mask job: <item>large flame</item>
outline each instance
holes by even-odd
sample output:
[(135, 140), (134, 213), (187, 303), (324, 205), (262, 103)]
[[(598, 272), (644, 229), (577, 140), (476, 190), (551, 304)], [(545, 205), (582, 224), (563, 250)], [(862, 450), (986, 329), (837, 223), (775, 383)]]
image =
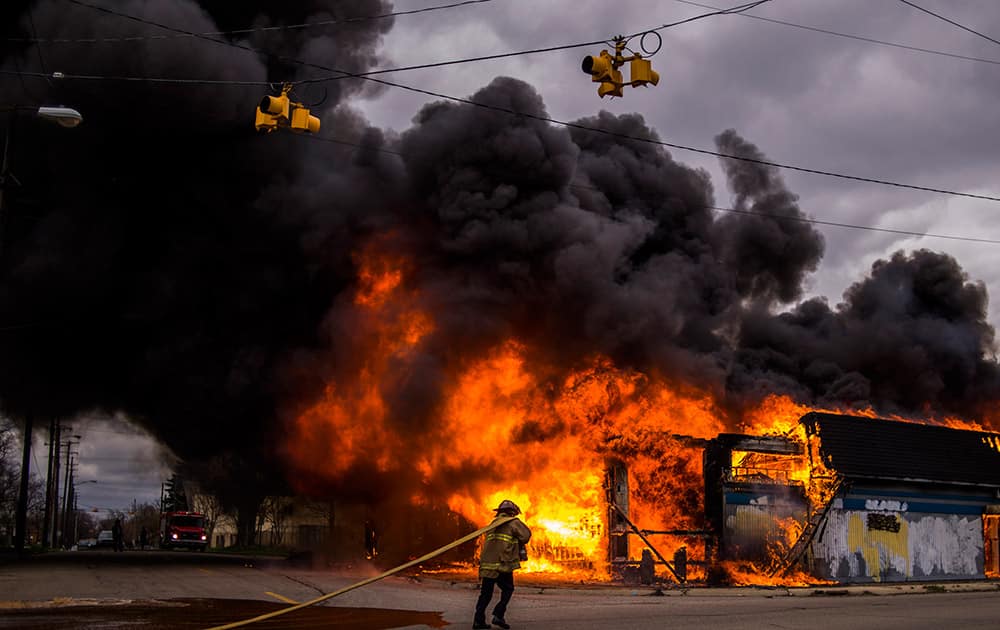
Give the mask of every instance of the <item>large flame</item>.
[[(738, 426), (727, 427), (712, 395), (683, 384), (621, 368), (605, 357), (595, 356), (566, 373), (540, 363), (526, 344), (512, 338), (484, 352), (477, 360), (452, 360), (452, 372), (435, 384), (444, 393), (431, 421), (411, 431), (386, 400), (384, 383), (396, 381), (435, 330), (434, 317), (421, 306), (420, 296), (406, 286), (407, 262), (380, 256), (372, 249), (359, 256), (360, 278), (350, 309), (355, 356), (350, 369), (330, 380), (321, 399), (308, 406), (293, 422), (286, 448), (292, 466), (315, 477), (337, 479), (359, 465), (405, 480), (414, 490), (408, 499), (415, 506), (437, 501), (474, 524), (489, 522), (495, 506), (504, 498), (518, 502), (534, 534), (525, 571), (583, 574), (594, 580), (608, 578), (608, 510), (605, 472), (609, 460), (621, 460), (629, 470), (631, 520), (647, 530), (697, 530), (703, 527), (702, 440), (726, 431), (788, 436), (806, 443), (798, 419), (811, 409), (782, 396), (771, 396), (744, 414)], [(816, 467), (819, 458), (735, 453), (733, 473), (765, 475), (775, 482), (801, 485), (814, 505), (821, 505), (831, 495), (830, 474)], [(726, 568), (735, 583), (804, 583), (812, 579), (799, 573), (776, 579), (766, 578), (767, 569), (730, 563)], [(684, 544), (695, 560), (703, 548), (701, 538), (680, 533), (655, 536), (657, 548), (667, 556)], [(793, 519), (781, 524), (774, 555), (787, 550), (801, 530), (801, 524)], [(633, 543), (629, 557), (636, 561), (643, 546)], [(944, 419), (945, 424), (968, 426), (957, 419)], [(851, 413), (876, 416), (872, 410)]]

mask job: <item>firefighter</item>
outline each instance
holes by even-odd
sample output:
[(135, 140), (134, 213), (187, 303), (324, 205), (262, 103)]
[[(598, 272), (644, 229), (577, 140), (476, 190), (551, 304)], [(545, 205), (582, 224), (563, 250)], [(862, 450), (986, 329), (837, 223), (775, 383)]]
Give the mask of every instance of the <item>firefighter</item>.
[(112, 527), (113, 543), (115, 552), (120, 552), (124, 550), (123, 537), (123, 527), (120, 519), (116, 519)]
[[(481, 553), (479, 573), (481, 581), (481, 590), (476, 606), (473, 629), (490, 629), (490, 625), (486, 623), (486, 609), (493, 596), (494, 586), (498, 586), (501, 592), (500, 599), (493, 610), (492, 624), (506, 630), (511, 627), (505, 620), (505, 612), (514, 590), (513, 571), (520, 568), (520, 560), (527, 558), (523, 548), (531, 536), (531, 530), (522, 522), (516, 518), (501, 525), (487, 534)], [(504, 499), (495, 510), (496, 514), (495, 520), (505, 517), (515, 517), (521, 513), (520, 509), (512, 500)]]

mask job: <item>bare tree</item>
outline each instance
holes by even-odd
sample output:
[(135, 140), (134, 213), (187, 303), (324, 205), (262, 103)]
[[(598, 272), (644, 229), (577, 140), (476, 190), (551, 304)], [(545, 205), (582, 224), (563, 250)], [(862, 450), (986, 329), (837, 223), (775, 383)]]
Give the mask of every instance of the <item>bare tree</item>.
[(19, 472), (20, 468), (17, 462), (17, 455), (18, 449), (16, 433), (14, 427), (8, 420), (0, 418), (0, 547), (11, 546), (13, 535), (16, 507), (19, 488)]
[(284, 542), (285, 534), (290, 516), (293, 510), (293, 501), (290, 497), (274, 496), (267, 496), (261, 504), (261, 511), (262, 521), (270, 524), (270, 542), (271, 546), (279, 546)]
[(195, 510), (205, 516), (205, 524), (206, 534), (209, 540), (209, 544), (214, 546), (214, 540), (213, 536), (216, 526), (232, 520), (231, 515), (227, 513), (222, 503), (216, 495), (200, 492), (190, 494), (190, 499)]
[[(13, 536), (20, 482), (20, 454), (21, 448), (20, 433), (10, 421), (0, 417), (0, 547), (10, 546)], [(46, 489), (44, 480), (33, 471), (29, 475), (27, 491), (26, 536), (25, 541), (28, 545), (40, 543), (44, 526)]]
[(38, 475), (31, 473), (29, 477), (28, 486), (27, 518), (26, 527), (27, 536), (26, 542), (32, 544), (36, 544), (41, 542), (45, 512), (45, 483)]

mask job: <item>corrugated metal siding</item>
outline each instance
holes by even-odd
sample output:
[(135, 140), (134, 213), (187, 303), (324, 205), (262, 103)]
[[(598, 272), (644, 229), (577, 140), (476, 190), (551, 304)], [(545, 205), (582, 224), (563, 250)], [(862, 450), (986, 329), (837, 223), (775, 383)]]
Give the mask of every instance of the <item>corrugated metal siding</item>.
[[(788, 540), (788, 525), (804, 522), (806, 510), (804, 499), (793, 496), (784, 497), (766, 494), (754, 495), (726, 493), (727, 500), (724, 510), (724, 534), (725, 538), (724, 553), (726, 558), (762, 562), (766, 562), (774, 555), (774, 551), (786, 548), (792, 541)], [(799, 531), (797, 524), (792, 533)]]
[[(972, 579), (984, 577), (984, 551), (982, 505), (973, 500), (954, 499), (945, 503), (936, 497), (924, 497), (915, 492), (895, 499), (884, 495), (876, 498), (853, 497), (835, 502), (826, 522), (813, 544), (814, 570), (817, 576), (845, 582), (871, 582), (940, 579)], [(934, 512), (914, 511), (910, 506), (934, 505)], [(864, 509), (859, 509), (859, 499), (863, 501)]]

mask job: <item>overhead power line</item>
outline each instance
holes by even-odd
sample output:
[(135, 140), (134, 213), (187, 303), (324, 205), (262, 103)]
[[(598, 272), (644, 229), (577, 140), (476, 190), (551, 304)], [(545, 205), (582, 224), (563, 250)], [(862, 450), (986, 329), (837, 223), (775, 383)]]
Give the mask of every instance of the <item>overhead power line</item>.
[[(286, 62), (336, 73), (436, 98), (465, 104), (518, 117), (536, 120), (570, 128), (646, 143), (732, 160), (748, 162), (789, 170), (836, 178), (920, 191), (999, 202), (1000, 197), (961, 192), (944, 189), (897, 182), (878, 178), (853, 175), (787, 164), (693, 147), (635, 135), (619, 133), (586, 125), (557, 120), (553, 118), (480, 102), (467, 98), (458, 97), (334, 68), (224, 40), (193, 34), (197, 37), (219, 44), (273, 57)], [(136, 21), (172, 31), (189, 32), (141, 18), (77, 0), (67, 0), (72, 3), (123, 18)], [(760, 0), (725, 11), (745, 10), (757, 6), (768, 0)], [(678, 23), (690, 22), (694, 17)], [(660, 29), (670, 25), (662, 25)], [(719, 14), (713, 13), (706, 16)]]
[[(738, 13), (742, 17), (818, 33), (841, 37), (863, 42), (897, 48), (911, 51), (931, 54), (964, 60), (991, 64), (1000, 65), (1000, 60), (982, 58), (887, 41), (815, 27), (747, 13)], [(707, 9), (715, 9), (719, 7), (690, 0), (673, 0), (676, 2)]]
[(908, 0), (899, 0), (900, 2), (959, 28), (996, 44), (1000, 45), (1000, 41), (948, 18), (920, 6)]
[[(367, 77), (383, 74), (441, 67), (453, 65), (485, 61), (587, 47), (605, 44), (610, 45), (607, 40), (598, 40), (545, 47), (452, 60), (376, 70), (359, 73), (354, 75), (340, 74), (330, 77), (321, 77), (302, 80), (295, 82), (300, 84), (309, 83), (318, 83), (358, 77)], [(627, 40), (647, 33), (659, 31), (713, 16), (739, 14), (771, 0), (757, 0), (752, 2), (726, 9), (717, 9), (710, 13), (705, 13), (662, 25), (626, 36)]]
[[(944, 239), (949, 240), (990, 244), (1000, 244), (1000, 239), (994, 239), (942, 234), (869, 226), (787, 215), (715, 206), (704, 206), (705, 208), (721, 212), (761, 217), (819, 225), (900, 235)], [(298, 137), (314, 141), (319, 141), (351, 147), (355, 150), (369, 150), (401, 157), (408, 157), (406, 153), (390, 149), (363, 145), (355, 142), (324, 136), (302, 135)], [(570, 188), (594, 191), (604, 193), (601, 188), (580, 184), (569, 184)]]
[(250, 27), (239, 29), (203, 32), (199, 33), (180, 33), (157, 35), (145, 35), (114, 37), (70, 38), (39, 38), (36, 33), (32, 38), (4, 38), (3, 41), (30, 43), (64, 44), (69, 43), (116, 43), (155, 40), (165, 40), (204, 36), (216, 37), (304, 29), (384, 19), (394, 17), (417, 14), (491, 2), (493, 0), (465, 0), (449, 4), (432, 6), (418, 9), (399, 11), (381, 14), (324, 20), (309, 22), (261, 27)]
[(663, 30), (709, 17), (720, 15), (729, 15), (740, 14), (770, 1), (771, 0), (758, 0), (726, 9), (712, 7), (715, 9), (712, 13), (701, 14), (673, 22), (664, 24), (657, 27), (634, 33), (625, 38), (630, 38), (638, 36), (648, 32), (654, 32)]
[(272, 81), (251, 81), (184, 78), (151, 77), (141, 76), (101, 75), (78, 74), (57, 72), (48, 73), (4, 70), (0, 70), (0, 75), (15, 75), (23, 77), (59, 80), (104, 81), (145, 83), (222, 85), (227, 86), (243, 86), (266, 87), (274, 85)]
[[(789, 170), (836, 178), (940, 194), (1000, 202), (1000, 197), (963, 192), (892, 181), (878, 178), (859, 176), (799, 166), (705, 149), (649, 138), (620, 133), (576, 123), (569, 122), (494, 105), (365, 76), (345, 73), (345, 78), (360, 78), (388, 86), (524, 118), (528, 118), (561, 126), (686, 151), (732, 160), (754, 163)], [(183, 79), (66, 74), (58, 73), (51, 75), (0, 70), (0, 74), (16, 74), (22, 77), (49, 77), (84, 80), (104, 80), (137, 82), (253, 86), (270, 86), (272, 82), (193, 79)], [(336, 72), (338, 70), (322, 67), (327, 70)]]
[[(348, 73), (344, 71), (332, 70), (339, 73), (333, 76), (311, 78), (288, 82), (296, 84), (320, 83), (351, 78), (358, 78), (391, 73), (434, 68), (552, 52), (608, 44), (607, 40), (601, 39), (581, 42), (502, 53), (405, 66), (379, 69), (358, 73)], [(223, 31), (198, 33), (185, 31), (118, 12), (95, 5), (69, 0), (76, 4), (162, 28), (181, 32), (162, 36), (145, 36), (126, 38), (106, 38), (98, 41), (125, 40), (132, 41), (144, 39), (164, 39), (176, 37), (194, 37), (225, 44), (231, 43), (214, 38), (221, 34), (229, 34), (243, 31)], [(716, 9), (711, 12), (665, 24), (627, 37), (632, 38), (644, 33), (662, 30), (712, 16), (735, 14), (754, 8), (771, 0), (757, 0), (752, 2), (727, 9)], [(246, 46), (237, 46), (261, 54), (275, 56), (271, 53)], [(128, 81), (140, 81), (140, 77), (114, 77), (115, 80)], [(185, 80), (190, 83), (217, 83), (210, 80)], [(238, 82), (235, 84), (269, 84), (274, 82)], [(89, 39), (80, 39), (71, 41), (92, 43), (99, 40)], [(71, 78), (92, 79), (97, 77), (84, 75)], [(159, 78), (155, 82), (171, 82), (170, 78)], [(301, 63), (297, 60), (276, 56), (280, 59)], [(438, 8), (449, 8), (460, 5), (447, 5)]]

